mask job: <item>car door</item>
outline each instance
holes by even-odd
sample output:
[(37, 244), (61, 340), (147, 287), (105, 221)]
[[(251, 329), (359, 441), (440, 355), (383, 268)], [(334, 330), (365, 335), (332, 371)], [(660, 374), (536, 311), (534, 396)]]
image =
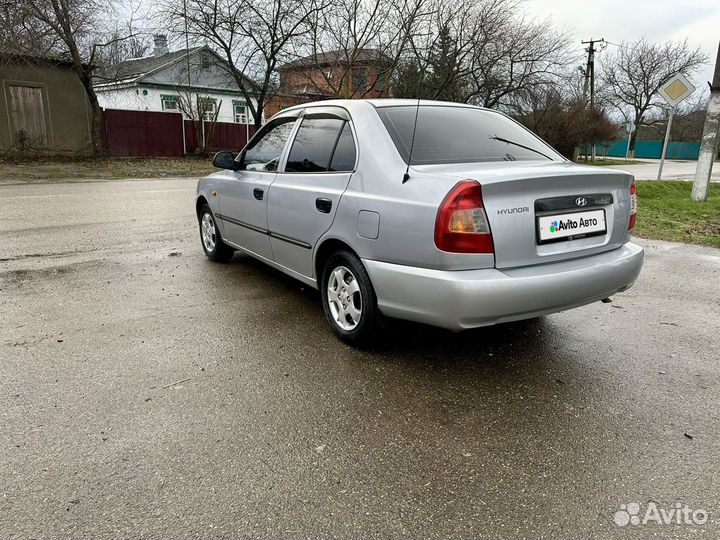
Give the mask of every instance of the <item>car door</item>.
[(307, 108), (301, 119), (282, 171), (277, 174), (270, 190), (268, 205), (268, 224), (273, 255), (276, 262), (306, 276), (313, 276), (312, 249), (320, 238), (331, 226), (341, 196), (347, 186), (355, 166), (357, 152), (350, 118), (346, 110), (335, 107)]
[(224, 181), (220, 193), (220, 214), (226, 239), (243, 249), (272, 260), (272, 250), (268, 234), (267, 204), (268, 200), (268, 189), (275, 177), (282, 156), (297, 118), (297, 114), (276, 118), (266, 125), (250, 142), (238, 157), (238, 170), (233, 172), (232, 178)]

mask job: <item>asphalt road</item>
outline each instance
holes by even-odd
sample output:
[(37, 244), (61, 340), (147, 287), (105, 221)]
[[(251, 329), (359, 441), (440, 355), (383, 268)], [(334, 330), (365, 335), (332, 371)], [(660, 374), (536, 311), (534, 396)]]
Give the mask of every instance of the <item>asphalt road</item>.
[[(589, 538), (717, 538), (720, 534), (720, 292), (720, 250), (646, 241), (647, 263), (637, 285), (610, 304), (597, 304), (533, 321), (455, 334), (411, 324), (394, 324), (370, 351), (359, 352), (336, 341), (324, 320), (317, 293), (241, 255), (225, 266), (207, 262), (200, 248), (193, 211), (193, 180), (157, 180), (0, 186), (0, 537), (201, 538), (224, 537), (303, 538)], [(710, 513), (705, 525), (616, 525), (613, 518), (621, 503), (671, 510), (677, 502)]]

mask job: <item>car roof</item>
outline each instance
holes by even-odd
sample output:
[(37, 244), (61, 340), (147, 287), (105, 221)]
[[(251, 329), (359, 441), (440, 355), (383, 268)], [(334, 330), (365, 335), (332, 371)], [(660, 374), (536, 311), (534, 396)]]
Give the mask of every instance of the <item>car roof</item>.
[(284, 112), (307, 108), (329, 106), (339, 106), (351, 111), (360, 107), (365, 104), (369, 104), (377, 108), (401, 106), (440, 106), (458, 107), (476, 109), (485, 109), (485, 108), (462, 103), (430, 100), (404, 99), (398, 98), (386, 98), (382, 99), (342, 99), (322, 100), (295, 105), (282, 110)]

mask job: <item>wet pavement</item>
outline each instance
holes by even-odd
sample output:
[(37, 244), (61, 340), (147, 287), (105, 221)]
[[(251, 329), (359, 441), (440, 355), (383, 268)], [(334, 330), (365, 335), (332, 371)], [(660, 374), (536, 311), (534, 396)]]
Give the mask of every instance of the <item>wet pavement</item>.
[[(244, 256), (222, 266), (206, 261), (200, 246), (193, 209), (194, 180), (176, 180), (0, 185), (0, 367), (0, 537), (309, 538), (596, 538), (715, 538), (720, 536), (720, 365), (720, 250), (645, 240), (646, 266), (636, 286), (607, 304), (599, 303), (541, 319), (456, 334), (408, 323), (393, 323), (369, 351), (357, 351), (337, 341), (326, 324), (316, 292)], [(644, 518), (652, 506), (667, 513), (678, 504), (710, 514), (707, 523), (616, 525), (630, 519), (620, 504)]]

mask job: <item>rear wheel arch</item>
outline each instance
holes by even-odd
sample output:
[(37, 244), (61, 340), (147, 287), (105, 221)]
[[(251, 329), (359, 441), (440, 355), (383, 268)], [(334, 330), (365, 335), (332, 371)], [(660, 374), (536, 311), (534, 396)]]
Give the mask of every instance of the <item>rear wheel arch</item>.
[(338, 251), (349, 251), (360, 258), (353, 248), (351, 247), (345, 242), (336, 238), (328, 238), (321, 243), (316, 250), (314, 265), (315, 277), (319, 286), (321, 281), (325, 265), (332, 254)]
[(367, 270), (358, 255), (342, 241), (328, 243), (326, 248), (327, 257), (323, 263), (322, 273), (318, 279), (318, 284), (324, 313), (335, 335), (344, 342), (354, 346), (363, 346), (371, 342), (380, 322), (377, 298), (373, 285)]

